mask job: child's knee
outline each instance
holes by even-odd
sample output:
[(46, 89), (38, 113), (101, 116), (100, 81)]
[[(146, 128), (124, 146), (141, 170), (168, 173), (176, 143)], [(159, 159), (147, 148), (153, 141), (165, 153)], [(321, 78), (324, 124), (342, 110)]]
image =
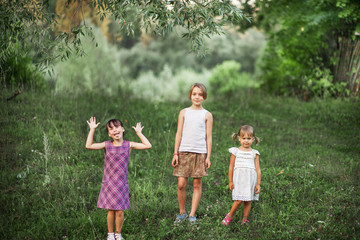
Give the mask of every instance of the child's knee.
[(124, 214), (125, 213), (121, 210), (117, 210), (119, 211), (116, 211), (116, 217), (122, 217)]
[(202, 183), (200, 182), (195, 182), (194, 180), (193, 187), (195, 189), (201, 189), (202, 187)]
[(235, 204), (238, 206), (242, 204), (243, 201), (239, 200), (235, 200), (234, 203)]
[(181, 191), (185, 190), (186, 188), (186, 184), (178, 184), (178, 190)]

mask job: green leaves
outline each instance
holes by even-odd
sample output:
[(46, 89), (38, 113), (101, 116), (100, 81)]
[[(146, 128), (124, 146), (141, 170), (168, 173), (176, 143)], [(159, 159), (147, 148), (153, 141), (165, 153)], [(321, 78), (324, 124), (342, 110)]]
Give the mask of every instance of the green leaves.
[[(186, 33), (181, 36), (191, 41), (191, 50), (204, 55), (203, 38), (208, 37), (212, 34), (222, 34), (222, 27), (227, 22), (239, 22), (248, 19), (239, 8), (231, 5), (231, 1), (182, 1), (178, 0), (168, 1), (142, 1), (128, 0), (124, 1), (108, 0), (94, 0), (88, 2), (88, 7), (97, 8), (97, 14), (101, 20), (111, 16), (116, 19), (119, 24), (119, 28), (127, 34), (135, 36), (141, 28), (145, 29), (148, 33), (163, 36), (173, 31), (174, 27), (180, 26), (186, 29)], [(79, 24), (71, 27), (67, 32), (55, 32), (56, 26), (56, 14), (50, 9), (48, 0), (41, 0), (28, 3), (24, 1), (6, 1), (0, 5), (0, 41), (0, 60), (8, 50), (11, 45), (16, 42), (35, 56), (34, 60), (39, 66), (44, 64), (46, 69), (56, 57), (66, 61), (72, 54), (84, 55), (79, 35), (86, 35), (92, 37), (92, 29), (86, 26), (84, 14)], [(78, 4), (73, 15), (82, 13), (83, 1), (68, 0), (64, 6), (68, 7), (72, 4)], [(137, 15), (133, 17), (134, 9)], [(5, 64), (2, 60), (1, 65)]]

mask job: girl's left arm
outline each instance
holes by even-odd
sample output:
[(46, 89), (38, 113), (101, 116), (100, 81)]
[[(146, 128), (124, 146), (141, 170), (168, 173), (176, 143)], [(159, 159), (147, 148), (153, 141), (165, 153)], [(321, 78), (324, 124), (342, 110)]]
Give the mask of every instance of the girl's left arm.
[(142, 143), (132, 142), (130, 142), (130, 147), (133, 149), (138, 149), (142, 150), (151, 148), (152, 146), (148, 139), (142, 134), (142, 129), (144, 128), (141, 124), (141, 122), (138, 122), (136, 126), (137, 127), (132, 127), (135, 131), (137, 135), (140, 139)]
[(259, 161), (259, 155), (256, 155), (255, 162), (255, 166), (257, 174), (257, 184), (255, 188), (255, 193), (258, 194), (260, 193), (261, 176), (261, 171)]
[(210, 160), (212, 147), (212, 133), (213, 121), (213, 117), (211, 113), (209, 112), (208, 111), (205, 118), (206, 120), (206, 135), (207, 153), (207, 157), (205, 163), (205, 164), (208, 170), (210, 168), (211, 164)]

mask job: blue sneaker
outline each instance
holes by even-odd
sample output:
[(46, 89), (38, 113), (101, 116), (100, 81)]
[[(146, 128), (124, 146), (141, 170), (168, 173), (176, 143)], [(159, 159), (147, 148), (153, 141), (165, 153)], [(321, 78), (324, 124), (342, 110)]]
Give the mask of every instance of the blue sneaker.
[(176, 215), (176, 218), (174, 222), (174, 225), (177, 225), (184, 221), (188, 216), (189, 215), (185, 212), (183, 215)]
[(189, 219), (188, 219), (191, 224), (195, 224), (197, 220), (195, 216), (190, 216)]

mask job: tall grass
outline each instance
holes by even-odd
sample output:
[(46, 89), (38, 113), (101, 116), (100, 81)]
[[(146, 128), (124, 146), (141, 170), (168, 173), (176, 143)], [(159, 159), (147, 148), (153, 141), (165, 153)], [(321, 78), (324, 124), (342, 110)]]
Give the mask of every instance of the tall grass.
[[(197, 214), (199, 220), (196, 225), (183, 224), (174, 228), (173, 221), (178, 211), (176, 178), (172, 176), (171, 159), (177, 122), (178, 112), (190, 103), (169, 101), (158, 103), (119, 96), (114, 97), (92, 94), (77, 96), (54, 95), (47, 93), (26, 92), (11, 101), (0, 101), (0, 146), (1, 196), (0, 239), (104, 239), (106, 235), (106, 211), (96, 208), (103, 170), (103, 152), (86, 150), (84, 146), (88, 130), (86, 120), (93, 115), (103, 124), (96, 130), (94, 142), (108, 140), (104, 125), (107, 120), (114, 117), (122, 119), (125, 125), (127, 140), (139, 141), (131, 128), (139, 120), (145, 127), (143, 131), (153, 145), (152, 149), (145, 151), (132, 151), (130, 156), (129, 175), (131, 209), (125, 212), (124, 235), (127, 239), (353, 239), (359, 238), (359, 181), (360, 103), (358, 99), (332, 100), (324, 101), (315, 99), (307, 103), (291, 98), (272, 97), (262, 93), (244, 91), (227, 101), (206, 100), (204, 107), (213, 113), (214, 118), (212, 164), (208, 177), (203, 178), (203, 194)], [(262, 171), (262, 189), (259, 202), (253, 203), (249, 224), (245, 227), (238, 223), (241, 218), (241, 208), (229, 228), (222, 226), (221, 221), (232, 205), (231, 194), (227, 186), (227, 174), (230, 155), (227, 149), (238, 144), (232, 142), (231, 135), (243, 124), (252, 124), (262, 141), (255, 148), (261, 152), (260, 162)], [(187, 210), (190, 210), (192, 185), (189, 180)], [(3, 92), (3, 97), (11, 92)]]

